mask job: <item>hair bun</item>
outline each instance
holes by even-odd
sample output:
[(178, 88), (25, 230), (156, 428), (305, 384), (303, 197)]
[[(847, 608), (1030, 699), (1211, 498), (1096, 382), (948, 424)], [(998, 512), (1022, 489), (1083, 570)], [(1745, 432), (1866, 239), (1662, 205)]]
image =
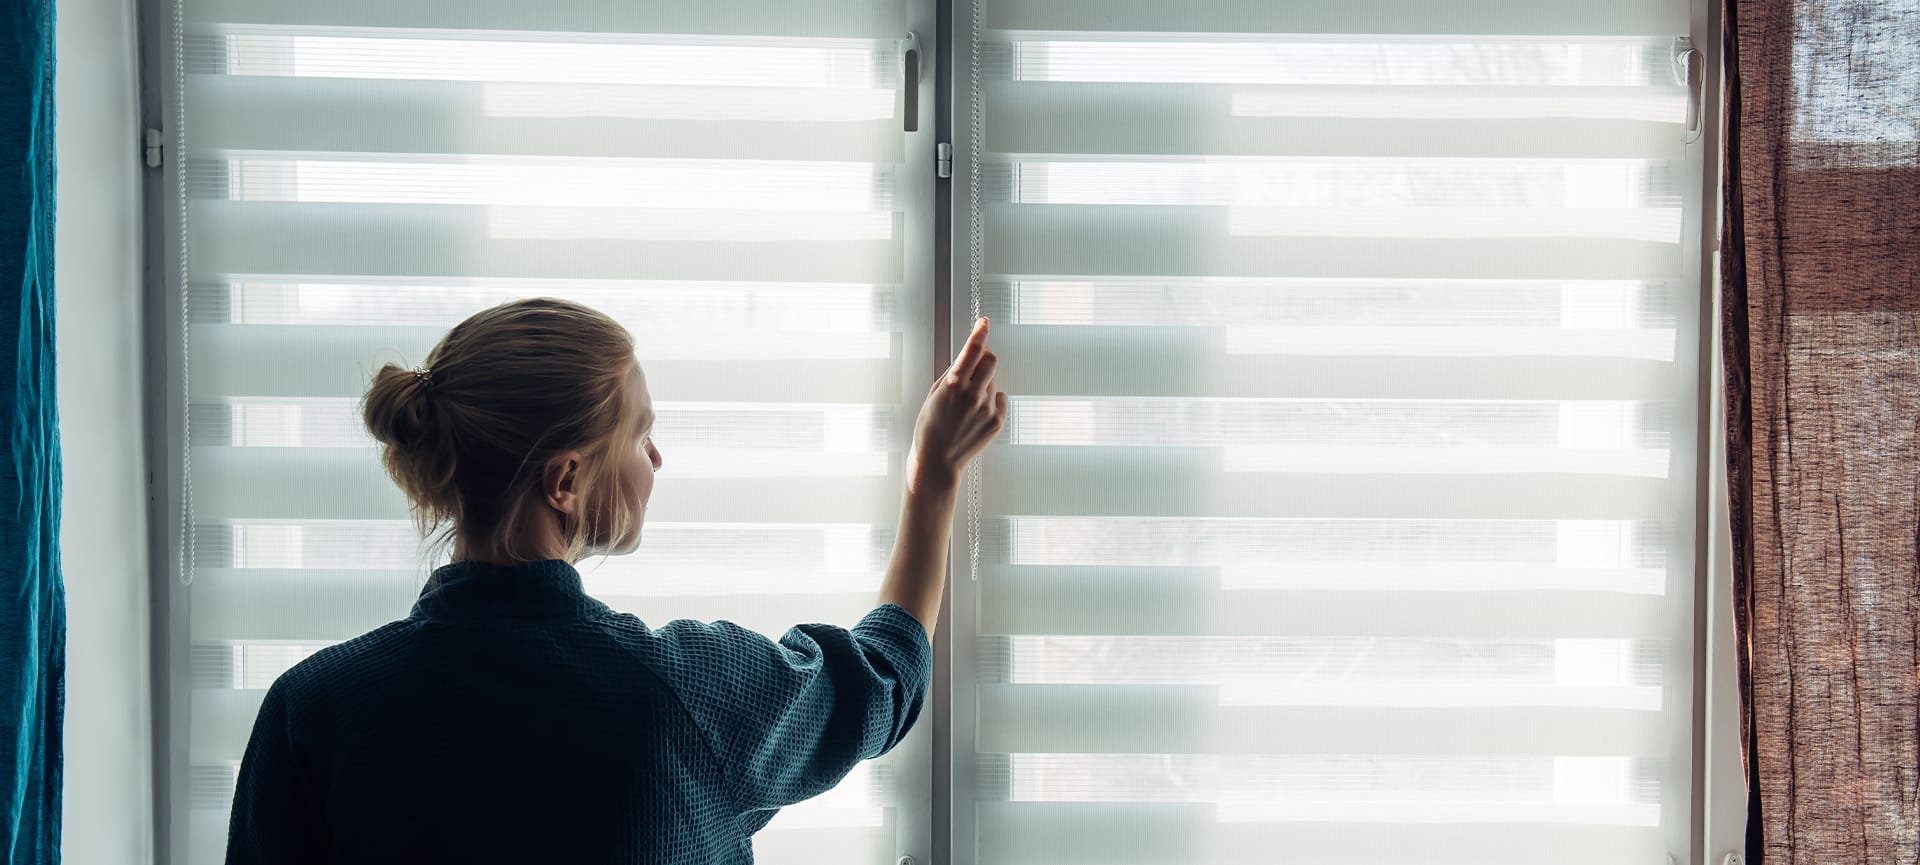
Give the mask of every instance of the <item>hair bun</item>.
[(363, 419), (369, 431), (378, 442), (389, 447), (411, 449), (429, 438), (428, 429), (431, 422), (431, 401), (425, 397), (431, 378), (389, 362), (375, 374), (363, 405)]

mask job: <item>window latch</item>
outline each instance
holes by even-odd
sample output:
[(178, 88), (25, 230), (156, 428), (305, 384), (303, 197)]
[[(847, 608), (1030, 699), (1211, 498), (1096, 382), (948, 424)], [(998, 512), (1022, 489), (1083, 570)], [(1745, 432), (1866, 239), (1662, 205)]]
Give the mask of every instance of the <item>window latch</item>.
[(1699, 140), (1703, 132), (1704, 116), (1704, 88), (1705, 68), (1704, 57), (1698, 49), (1693, 47), (1688, 37), (1678, 37), (1673, 42), (1672, 59), (1675, 81), (1686, 89), (1686, 143), (1691, 144)]
[(919, 128), (919, 105), (921, 46), (917, 34), (909, 32), (901, 42), (902, 76), (901, 84), (902, 92), (901, 100), (903, 124), (903, 131), (910, 133), (917, 132)]

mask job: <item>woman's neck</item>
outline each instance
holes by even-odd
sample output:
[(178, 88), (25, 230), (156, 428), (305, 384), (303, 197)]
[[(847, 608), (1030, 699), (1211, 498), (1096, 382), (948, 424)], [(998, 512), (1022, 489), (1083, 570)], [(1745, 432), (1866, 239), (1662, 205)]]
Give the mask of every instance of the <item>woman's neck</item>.
[[(454, 562), (473, 562), (495, 565), (511, 565), (526, 562), (573, 558), (568, 555), (567, 544), (556, 521), (538, 520), (532, 525), (524, 526), (517, 538), (494, 537), (478, 540), (456, 532), (452, 556)], [(508, 555), (509, 549), (523, 555)]]

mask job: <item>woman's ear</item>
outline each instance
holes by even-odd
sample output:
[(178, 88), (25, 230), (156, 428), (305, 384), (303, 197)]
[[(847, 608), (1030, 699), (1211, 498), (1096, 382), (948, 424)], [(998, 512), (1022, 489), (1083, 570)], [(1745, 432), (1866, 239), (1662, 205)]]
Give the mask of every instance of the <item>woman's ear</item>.
[(578, 515), (579, 497), (576, 490), (577, 478), (584, 460), (584, 455), (578, 451), (568, 451), (557, 455), (547, 462), (542, 478), (541, 492), (549, 506), (563, 514)]

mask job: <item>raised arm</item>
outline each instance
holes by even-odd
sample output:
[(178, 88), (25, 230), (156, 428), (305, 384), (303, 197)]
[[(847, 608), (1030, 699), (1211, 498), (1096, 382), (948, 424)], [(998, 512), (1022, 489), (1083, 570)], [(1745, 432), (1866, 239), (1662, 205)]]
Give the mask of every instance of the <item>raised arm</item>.
[(1004, 427), (1007, 413), (1007, 394), (995, 390), (996, 355), (987, 347), (989, 320), (980, 318), (952, 366), (934, 383), (920, 411), (908, 460), (906, 486), (898, 533), (877, 603), (898, 605), (916, 617), (931, 637), (937, 620), (945, 583), (948, 546), (961, 477), (966, 468)]

